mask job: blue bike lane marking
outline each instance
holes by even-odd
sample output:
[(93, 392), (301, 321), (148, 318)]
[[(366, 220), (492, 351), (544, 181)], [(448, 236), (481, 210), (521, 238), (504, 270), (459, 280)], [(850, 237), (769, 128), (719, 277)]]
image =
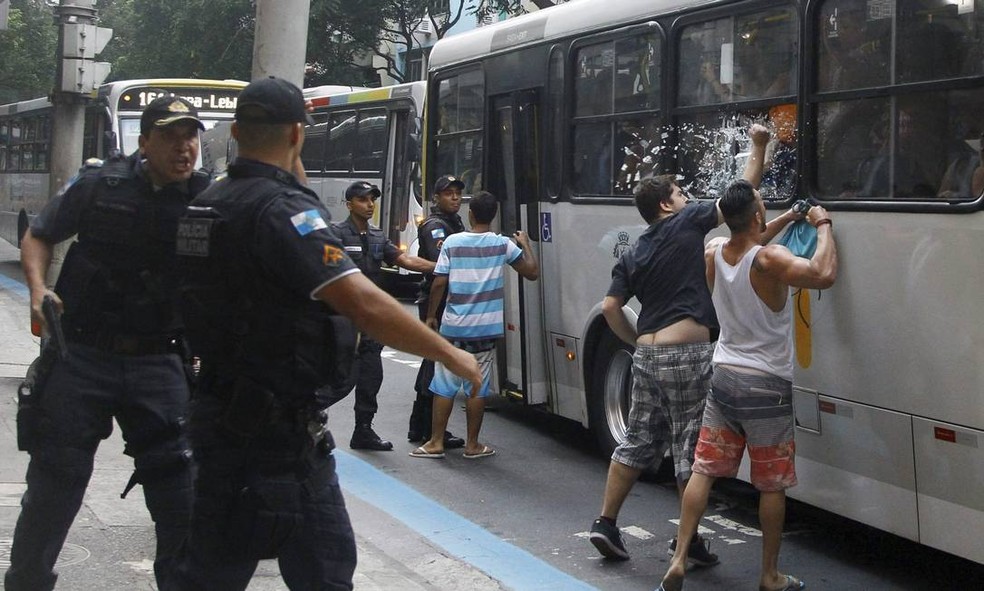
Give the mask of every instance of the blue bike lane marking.
[(595, 588), (563, 572), (522, 549), (502, 540), (478, 525), (451, 511), (412, 488), (353, 455), (336, 449), (333, 454), (336, 458), (340, 482), (344, 490), (379, 508), (436, 544), (455, 557), (481, 570), (507, 588), (527, 591), (542, 590), (589, 591)]

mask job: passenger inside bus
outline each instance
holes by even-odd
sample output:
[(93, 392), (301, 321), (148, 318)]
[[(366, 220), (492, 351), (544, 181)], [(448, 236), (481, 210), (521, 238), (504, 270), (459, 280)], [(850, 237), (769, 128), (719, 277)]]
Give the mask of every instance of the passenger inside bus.
[(963, 142), (958, 155), (952, 156), (937, 193), (938, 197), (949, 199), (964, 199), (980, 197), (984, 191), (984, 132), (974, 139)]

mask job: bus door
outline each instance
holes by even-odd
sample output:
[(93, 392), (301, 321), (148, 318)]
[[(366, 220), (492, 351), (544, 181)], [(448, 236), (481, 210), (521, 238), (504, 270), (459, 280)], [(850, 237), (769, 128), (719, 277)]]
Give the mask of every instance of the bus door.
[(412, 132), (412, 114), (410, 110), (401, 110), (390, 111), (389, 137), (387, 144), (387, 168), (384, 182), (380, 224), (389, 239), (404, 252), (409, 252), (408, 227), (411, 223), (409, 207), (413, 158), (414, 153), (408, 146)]
[[(539, 192), (538, 121), (539, 89), (531, 89), (490, 97), (490, 148), (487, 181), (483, 184), (500, 199), (499, 223), (501, 235), (510, 236), (519, 229), (527, 232), (535, 255), (540, 259), (539, 220)], [(536, 282), (525, 281), (513, 271), (505, 273), (505, 339), (498, 353), (500, 388), (506, 395), (529, 404), (542, 404), (547, 402), (549, 391), (546, 359), (543, 347), (542, 294), (543, 276)]]

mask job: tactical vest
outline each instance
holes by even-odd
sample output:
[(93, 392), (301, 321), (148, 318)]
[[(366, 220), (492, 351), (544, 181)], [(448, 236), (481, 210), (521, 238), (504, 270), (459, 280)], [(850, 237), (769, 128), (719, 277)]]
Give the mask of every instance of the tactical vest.
[[(466, 230), (459, 214), (447, 214), (442, 212), (436, 206), (431, 208), (431, 214), (418, 226), (418, 236), (437, 228), (443, 229), (446, 237)], [(419, 241), (420, 247), (417, 255), (431, 261), (436, 261), (439, 255), (439, 250), (433, 250), (428, 246), (430, 242)], [(425, 273), (420, 285), (419, 298), (425, 300), (429, 298), (430, 288), (433, 282), (433, 273)]]
[(243, 379), (276, 395), (280, 403), (296, 408), (312, 407), (315, 389), (343, 378), (354, 354), (356, 331), (346, 318), (332, 314), (325, 304), (296, 294), (267, 274), (251, 255), (258, 222), (274, 201), (305, 190), (281, 169), (256, 163), (236, 163), (230, 167), (228, 179), (218, 181), (195, 201), (179, 224), (177, 249), (181, 279), (180, 308), (187, 327), (186, 333), (193, 354), (201, 358), (201, 376), (205, 389), (222, 392)]
[(78, 239), (69, 249), (55, 288), (65, 302), (63, 321), (67, 338), (100, 335), (171, 336), (181, 329), (175, 307), (176, 286), (174, 245), (178, 220), (184, 213), (189, 200), (209, 184), (208, 176), (196, 172), (188, 182), (188, 194), (171, 185), (155, 192), (146, 179), (140, 177), (136, 169), (138, 156), (113, 158), (99, 168), (87, 168), (74, 190), (90, 190), (90, 198), (80, 217)]
[(385, 261), (385, 248), (388, 241), (380, 229), (370, 226), (364, 234), (360, 233), (348, 219), (344, 221), (332, 224), (335, 233), (343, 243), (347, 254), (366, 276), (379, 286), (382, 280), (382, 272), (381, 268)]

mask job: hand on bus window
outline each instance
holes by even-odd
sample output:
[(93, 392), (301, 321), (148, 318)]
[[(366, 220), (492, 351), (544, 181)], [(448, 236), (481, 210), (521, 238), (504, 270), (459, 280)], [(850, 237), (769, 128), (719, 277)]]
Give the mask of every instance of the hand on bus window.
[(826, 209), (821, 206), (817, 205), (811, 207), (806, 216), (807, 220), (812, 226), (817, 227), (819, 221), (830, 218), (829, 214)]

